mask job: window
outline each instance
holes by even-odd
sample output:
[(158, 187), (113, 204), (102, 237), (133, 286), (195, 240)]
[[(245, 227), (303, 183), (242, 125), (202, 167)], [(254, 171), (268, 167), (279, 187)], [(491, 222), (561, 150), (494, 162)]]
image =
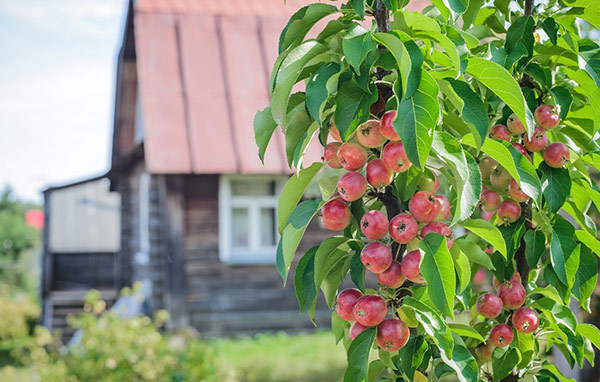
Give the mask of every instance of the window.
[(278, 196), (287, 178), (283, 176), (223, 175), (220, 177), (219, 198), (219, 255), (222, 261), (235, 264), (274, 264), (278, 238), (276, 209)]

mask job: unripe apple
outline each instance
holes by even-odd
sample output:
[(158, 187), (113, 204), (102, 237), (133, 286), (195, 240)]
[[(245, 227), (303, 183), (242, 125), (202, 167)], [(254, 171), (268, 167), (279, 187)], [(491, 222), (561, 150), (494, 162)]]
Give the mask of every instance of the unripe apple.
[(536, 126), (533, 133), (532, 137), (530, 138), (527, 136), (524, 137), (524, 142), (525, 146), (529, 151), (533, 152), (537, 152), (542, 150), (546, 147), (548, 143), (548, 139), (547, 134), (543, 128)]
[(364, 235), (369, 239), (374, 240), (378, 240), (384, 237), (388, 233), (388, 229), (389, 225), (387, 218), (384, 213), (378, 210), (372, 210), (365, 213), (361, 219), (360, 227)]
[(349, 171), (342, 176), (338, 181), (337, 185), (337, 189), (341, 197), (345, 200), (349, 202), (355, 201), (359, 199), (363, 196), (366, 191), (367, 187), (367, 181), (362, 174), (353, 171)]
[(534, 118), (536, 123), (540, 126), (546, 130), (550, 130), (555, 128), (559, 124), (560, 120), (558, 113), (556, 113), (554, 106), (545, 104), (537, 107), (534, 113)]
[(404, 322), (397, 318), (389, 318), (380, 323), (377, 329), (376, 344), (382, 349), (389, 352), (396, 352), (406, 344), (410, 336), (410, 332), (408, 327)]
[(555, 168), (561, 168), (569, 161), (570, 155), (569, 148), (568, 150), (567, 146), (560, 142), (554, 142), (548, 146), (545, 150), (543, 155), (545, 163), (549, 166)]
[(401, 265), (398, 261), (393, 261), (390, 266), (387, 270), (377, 275), (377, 279), (379, 283), (395, 289), (400, 287), (404, 283), (405, 279), (404, 275), (402, 273), (401, 269)]
[(507, 126), (508, 130), (514, 134), (523, 134), (526, 130), (525, 126), (524, 126), (519, 118), (513, 113), (508, 117), (507, 122)]
[[(349, 336), (351, 340), (353, 340), (361, 333), (365, 330), (369, 328), (368, 327), (360, 324), (361, 323), (355, 322), (351, 325), (349, 332)], [(353, 316), (353, 320), (355, 320), (354, 318)]]
[(373, 148), (379, 147), (385, 143), (386, 139), (380, 132), (380, 122), (377, 120), (369, 120), (359, 125), (356, 131), (359, 143), (366, 147)]
[(498, 165), (498, 164), (495, 160), (488, 156), (486, 156), (479, 162), (479, 166), (482, 177), (482, 180), (489, 182), (490, 176), (492, 172)]
[(489, 137), (493, 139), (504, 140), (508, 142), (510, 142), (511, 136), (510, 132), (506, 126), (502, 124), (496, 124), (491, 128), (489, 133)]
[(355, 318), (352, 310), (358, 299), (363, 296), (362, 292), (359, 290), (354, 288), (350, 288), (344, 290), (339, 293), (336, 299), (336, 304), (335, 306), (336, 312), (342, 319), (350, 322), (355, 321)]
[(351, 218), (351, 213), (350, 209), (347, 204), (339, 199), (335, 199), (328, 202), (323, 206), (322, 211), (322, 223), (324, 227), (328, 229), (333, 231), (337, 231), (341, 230), (345, 228), (350, 224)]
[(430, 222), (436, 219), (440, 212), (441, 206), (438, 200), (435, 195), (430, 192), (424, 191), (419, 191), (413, 195), (409, 201), (409, 210), (414, 217), (418, 220), (422, 222)]
[(446, 238), (447, 247), (449, 248), (452, 246), (454, 238), (453, 233), (449, 226), (446, 223), (433, 221), (427, 224), (422, 228), (421, 233), (421, 237), (424, 238), (431, 233), (438, 233)]
[(367, 164), (366, 171), (366, 177), (368, 182), (374, 187), (378, 188), (387, 186), (391, 184), (393, 180), (394, 174), (393, 172), (389, 170), (382, 159), (373, 159)]
[(526, 202), (530, 197), (522, 191), (520, 187), (517, 182), (513, 179), (509, 185), (508, 190), (509, 195), (511, 199), (519, 203)]
[(439, 179), (436, 173), (432, 172), (433, 176), (433, 179), (426, 176), (421, 176), (421, 177), (417, 185), (417, 188), (423, 191), (426, 191), (432, 193), (437, 193), (440, 187), (440, 184)]
[(334, 168), (340, 168), (342, 167), (340, 163), (337, 158), (337, 152), (342, 143), (336, 142), (331, 142), (326, 145), (324, 151), (323, 160), (329, 167)]
[(386, 166), (392, 171), (401, 173), (406, 171), (411, 167), (411, 163), (408, 159), (402, 142), (391, 142), (386, 144), (383, 150), (382, 158)]
[(420, 269), (421, 254), (420, 250), (413, 250), (405, 255), (401, 263), (402, 272), (405, 278), (416, 283), (423, 283), (424, 281)]
[(339, 131), (336, 126), (335, 123), (332, 122), (330, 132), (331, 137), (332, 137), (335, 141), (340, 142), (342, 141)]
[(363, 167), (367, 160), (367, 153), (363, 147), (360, 144), (352, 142), (344, 142), (339, 148), (337, 154), (338, 159), (341, 165), (347, 170), (351, 171), (355, 171)]
[(484, 190), (481, 195), (481, 205), (483, 210), (487, 212), (495, 212), (498, 208), (501, 202), (500, 195), (496, 191), (490, 190)]
[(490, 178), (490, 182), (493, 188), (500, 191), (505, 191), (508, 187), (509, 184), (513, 177), (501, 166), (497, 166), (491, 173)]
[(490, 340), (495, 346), (500, 347), (504, 347), (509, 345), (512, 341), (514, 337), (513, 329), (509, 325), (505, 324), (498, 324), (491, 329), (490, 336)]
[(399, 141), (400, 139), (399, 135), (395, 130), (393, 124), (396, 114), (396, 110), (391, 110), (386, 112), (385, 112), (381, 118), (380, 131), (383, 136), (391, 141)]
[(527, 307), (520, 307), (513, 313), (512, 320), (513, 325), (517, 331), (525, 334), (534, 332), (538, 328), (539, 324), (539, 319), (538, 315), (534, 310)]
[(479, 345), (475, 350), (475, 354), (480, 363), (486, 363), (491, 361), (492, 359), (492, 355), (495, 348), (495, 346), (491, 341), (487, 341), (487, 342)]
[(520, 218), (521, 214), (521, 209), (520, 204), (516, 202), (511, 200), (505, 200), (499, 205), (497, 212), (499, 224), (507, 225), (516, 222)]
[(509, 281), (505, 281), (498, 289), (498, 294), (502, 301), (505, 308), (511, 309), (515, 309), (520, 307), (524, 304), (526, 297), (526, 293), (525, 289), (521, 283), (518, 283)]
[(410, 214), (404, 213), (395, 216), (391, 219), (390, 224), (390, 235), (393, 240), (401, 244), (407, 244), (413, 240), (416, 236), (418, 232), (418, 224), (414, 218)]
[(392, 253), (390, 248), (384, 244), (380, 242), (376, 241), (369, 244), (362, 250), (360, 258), (361, 258), (361, 261), (366, 268), (373, 273), (377, 274), (383, 272), (389, 268), (392, 262)]
[(503, 307), (503, 303), (501, 298), (495, 294), (491, 293), (487, 293), (480, 296), (479, 297), (476, 303), (476, 308), (478, 312), (482, 315), (487, 318), (494, 318), (498, 316), (502, 311)]
[(353, 309), (354, 316), (357, 322), (366, 327), (372, 327), (381, 323), (385, 318), (387, 314), (387, 306), (385, 301), (381, 297), (374, 295), (365, 295), (358, 299)]
[(435, 196), (438, 200), (441, 206), (440, 211), (437, 217), (436, 216), (436, 220), (445, 220), (449, 218), (451, 214), (451, 208), (450, 203), (448, 199), (445, 195), (439, 194), (435, 195)]

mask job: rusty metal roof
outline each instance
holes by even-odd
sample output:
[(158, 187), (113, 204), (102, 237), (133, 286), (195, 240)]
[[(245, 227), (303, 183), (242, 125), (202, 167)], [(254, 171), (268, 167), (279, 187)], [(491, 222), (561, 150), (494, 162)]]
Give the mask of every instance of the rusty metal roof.
[[(144, 133), (145, 158), (148, 170), (153, 173), (289, 173), (282, 134), (277, 130), (266, 153), (264, 166), (259, 160), (253, 134), (253, 119), (256, 111), (269, 105), (268, 80), (272, 65), (276, 58), (279, 34), (293, 12), (311, 1), (297, 0), (257, 0), (136, 0), (134, 8), (134, 20), (137, 66)], [(318, 160), (323, 151), (316, 143), (309, 148), (308, 161)]]

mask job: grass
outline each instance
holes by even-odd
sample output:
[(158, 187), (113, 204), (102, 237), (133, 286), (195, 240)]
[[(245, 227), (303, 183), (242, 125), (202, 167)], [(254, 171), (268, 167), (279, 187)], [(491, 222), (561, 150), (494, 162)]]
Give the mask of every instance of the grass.
[(317, 332), (310, 334), (287, 335), (283, 333), (258, 335), (252, 338), (215, 340), (213, 344), (217, 352), (219, 371), (225, 373), (225, 380), (239, 382), (318, 382), (341, 381), (343, 376), (346, 363), (346, 355), (342, 345), (337, 346), (331, 333), (325, 332)]

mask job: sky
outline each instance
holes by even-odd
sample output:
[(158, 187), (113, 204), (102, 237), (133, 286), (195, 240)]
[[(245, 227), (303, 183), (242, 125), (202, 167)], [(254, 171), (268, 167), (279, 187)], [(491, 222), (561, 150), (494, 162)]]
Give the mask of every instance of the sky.
[(103, 173), (108, 170), (117, 55), (121, 40), (127, 0), (1, 0), (0, 5), (0, 189), (10, 184), (18, 197), (28, 201), (41, 202), (43, 189), (51, 185), (57, 185)]

